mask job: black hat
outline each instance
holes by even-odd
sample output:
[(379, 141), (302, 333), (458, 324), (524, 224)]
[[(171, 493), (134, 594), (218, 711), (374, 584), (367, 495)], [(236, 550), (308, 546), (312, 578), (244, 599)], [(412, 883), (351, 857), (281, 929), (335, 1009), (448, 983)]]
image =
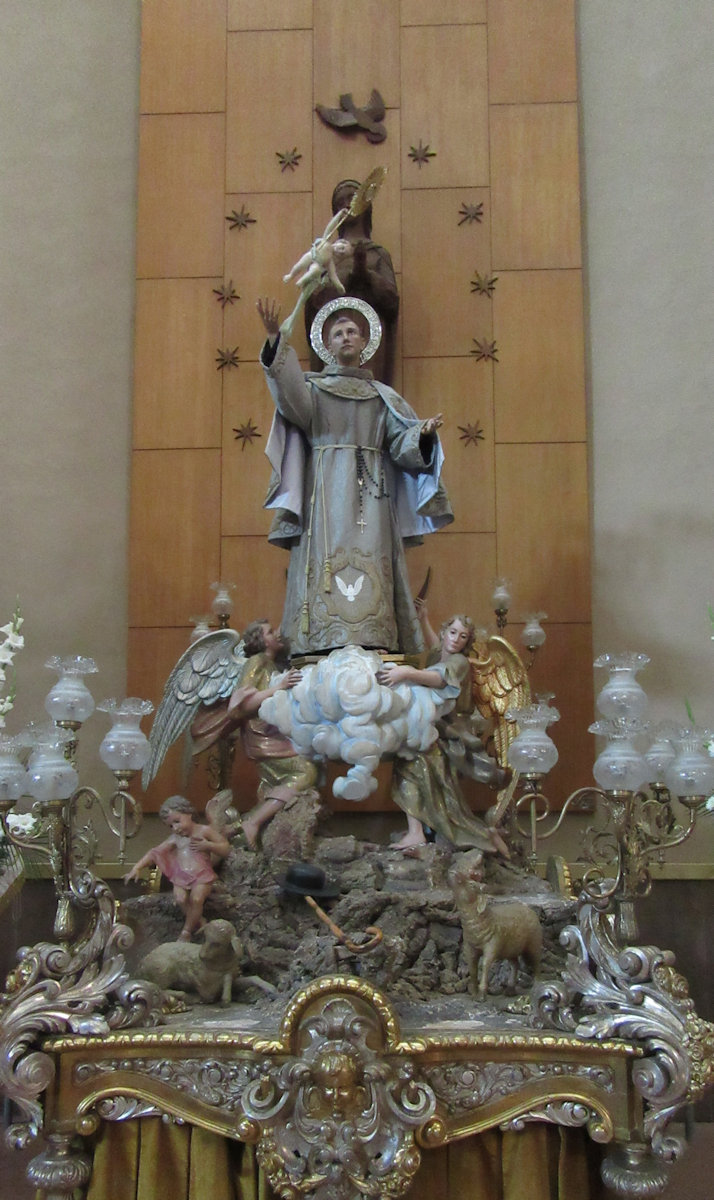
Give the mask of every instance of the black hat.
[(334, 882), (328, 881), (323, 869), (314, 864), (299, 862), (291, 865), (280, 881), (281, 888), (289, 894), (304, 896), (309, 895), (315, 898), (327, 899), (336, 897), (340, 894), (340, 890)]

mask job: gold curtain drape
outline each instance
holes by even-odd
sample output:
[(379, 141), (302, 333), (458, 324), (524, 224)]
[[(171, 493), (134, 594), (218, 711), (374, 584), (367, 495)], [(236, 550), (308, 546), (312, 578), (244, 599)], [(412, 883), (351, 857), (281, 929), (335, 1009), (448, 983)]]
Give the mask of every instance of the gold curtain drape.
[[(157, 1119), (146, 1118), (121, 1124), (104, 1124), (97, 1137), (93, 1173), (86, 1200), (272, 1200), (274, 1194), (257, 1165), (252, 1148), (197, 1127), (172, 1125)], [(410, 1200), (598, 1200), (605, 1196), (597, 1168), (598, 1151), (583, 1131), (531, 1124), (520, 1133), (492, 1130), (422, 1154), (421, 1168), (409, 1192)]]

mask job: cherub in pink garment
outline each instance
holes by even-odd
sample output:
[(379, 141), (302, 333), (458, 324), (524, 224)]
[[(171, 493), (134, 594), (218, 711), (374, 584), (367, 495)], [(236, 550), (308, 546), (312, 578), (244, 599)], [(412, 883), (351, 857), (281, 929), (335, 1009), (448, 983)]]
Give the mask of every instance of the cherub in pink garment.
[(204, 924), (203, 907), (217, 877), (213, 864), (227, 855), (230, 849), (228, 841), (212, 826), (198, 823), (196, 811), (186, 798), (176, 795), (167, 799), (160, 808), (159, 815), (172, 831), (171, 836), (142, 856), (124, 878), (125, 883), (135, 879), (144, 867), (156, 865), (173, 885), (174, 898), (184, 912), (185, 922), (178, 940), (190, 941), (193, 933)]

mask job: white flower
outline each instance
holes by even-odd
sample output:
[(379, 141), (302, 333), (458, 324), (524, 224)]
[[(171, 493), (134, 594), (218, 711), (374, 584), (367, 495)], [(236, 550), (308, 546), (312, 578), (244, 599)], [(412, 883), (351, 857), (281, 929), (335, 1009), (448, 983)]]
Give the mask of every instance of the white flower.
[(10, 626), (5, 626), (0, 631), (6, 634), (3, 645), (8, 646), (15, 650), (23, 648), (24, 644), (24, 637), (18, 633)]
[(13, 834), (20, 835), (31, 835), (35, 832), (37, 827), (35, 817), (30, 813), (10, 813), (7, 818), (7, 823), (8, 827)]

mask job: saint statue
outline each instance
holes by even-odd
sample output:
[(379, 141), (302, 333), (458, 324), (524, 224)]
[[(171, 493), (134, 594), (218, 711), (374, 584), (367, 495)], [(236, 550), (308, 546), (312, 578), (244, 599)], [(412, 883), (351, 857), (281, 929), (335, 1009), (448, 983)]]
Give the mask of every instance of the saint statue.
[(282, 631), (296, 654), (324, 652), (349, 644), (414, 654), (424, 647), (406, 570), (404, 546), (454, 520), (440, 477), (443, 455), (437, 434), (441, 415), (421, 421), (402, 397), (360, 365), (371, 357), (381, 338), (381, 324), (372, 307), (358, 298), (345, 295), (322, 306), (311, 328), (311, 344), (326, 364), (322, 372), (303, 373), (295, 353), (280, 330), (279, 311), (274, 301), (259, 301), (258, 310), (268, 335), (260, 356), (276, 411), (266, 449), (273, 471), (265, 506), (276, 510), (269, 540), (291, 549)]

